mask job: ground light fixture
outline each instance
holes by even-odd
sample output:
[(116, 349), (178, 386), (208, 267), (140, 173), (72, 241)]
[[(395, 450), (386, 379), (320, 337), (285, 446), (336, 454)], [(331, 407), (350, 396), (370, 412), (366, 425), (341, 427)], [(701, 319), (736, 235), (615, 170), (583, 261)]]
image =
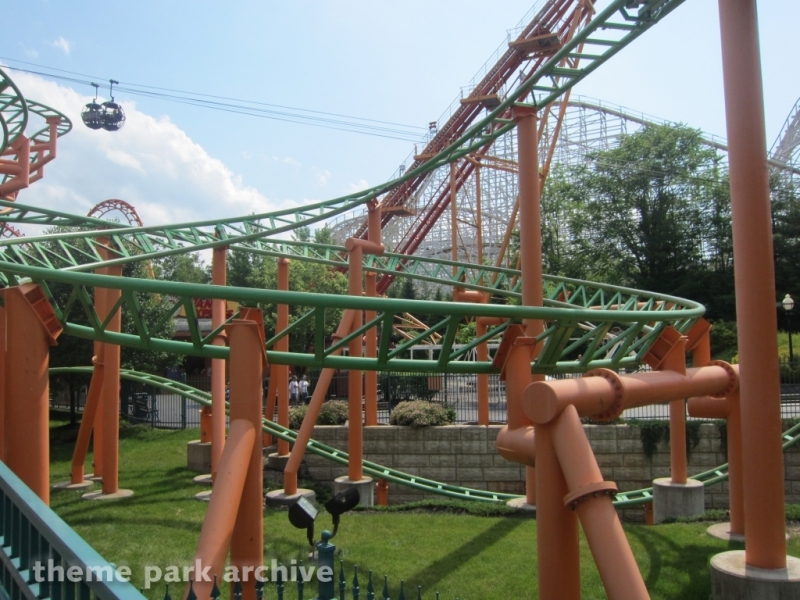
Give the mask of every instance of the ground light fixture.
[(326, 579), (320, 578), (318, 596), (313, 600), (333, 600), (335, 596), (334, 583), (334, 559), (336, 546), (329, 542), (337, 534), (341, 515), (353, 509), (360, 501), (360, 493), (356, 487), (350, 487), (337, 494), (324, 505), (327, 512), (331, 514), (334, 527), (333, 532), (325, 530), (321, 533), (321, 540), (318, 544), (313, 541), (314, 535), (314, 522), (319, 512), (305, 497), (300, 497), (289, 509), (289, 519), (291, 524), (299, 529), (307, 529), (307, 538), (311, 546), (316, 548), (316, 553), (318, 572), (322, 577), (323, 572), (329, 575)]
[(792, 342), (792, 312), (795, 302), (791, 296), (787, 293), (780, 304), (786, 312), (787, 318), (787, 328), (789, 344), (789, 363), (792, 367), (794, 360)]

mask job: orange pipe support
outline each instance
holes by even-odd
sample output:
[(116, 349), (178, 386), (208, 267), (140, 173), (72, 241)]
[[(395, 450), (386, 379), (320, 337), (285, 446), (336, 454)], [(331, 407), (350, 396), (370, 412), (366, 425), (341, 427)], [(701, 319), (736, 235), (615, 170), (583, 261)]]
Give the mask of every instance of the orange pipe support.
[(704, 397), (691, 398), (688, 403), (689, 414), (695, 418), (727, 419), (728, 475), (729, 503), (731, 532), (741, 535), (745, 535), (744, 508), (744, 500), (741, 431), (741, 418), (739, 390), (731, 392), (726, 398)]
[(553, 443), (552, 425), (536, 425), (536, 451), (537, 463), (535, 473), (536, 479), (538, 590), (540, 600), (579, 600), (581, 595), (578, 521), (575, 514), (564, 506), (563, 499), (569, 492)]
[[(312, 395), (307, 411), (297, 435), (288, 461), (284, 471), (284, 494), (289, 495), (297, 493), (297, 474), (314, 427), (335, 371), (333, 368), (324, 368), (321, 373)], [(347, 335), (351, 329), (355, 311), (348, 309), (344, 313), (336, 332), (333, 336), (334, 340), (341, 339)], [(337, 357), (341, 352), (341, 347), (330, 354)]]
[[(289, 427), (289, 365), (271, 365), (270, 372), (275, 374), (277, 391), (278, 423), (285, 427)], [(277, 275), (278, 291), (289, 291), (289, 259), (279, 258), (277, 262)], [(289, 327), (289, 306), (285, 304), (279, 304), (277, 310), (276, 335)], [(275, 348), (277, 352), (289, 352), (289, 337), (288, 335), (276, 341)], [(277, 439), (277, 455), (282, 456), (288, 455), (290, 450), (288, 441)]]
[(784, 466), (781, 439), (780, 395), (773, 245), (762, 88), (756, 0), (719, 0), (719, 7), (730, 179), (736, 303), (741, 380), (742, 449), (745, 484), (744, 497), (746, 538), (745, 561), (748, 566), (767, 569), (785, 569), (786, 563)]
[[(89, 421), (88, 425), (93, 438), (92, 474), (94, 478), (102, 478), (104, 465), (103, 456), (103, 432), (102, 385), (103, 380), (101, 377), (98, 381), (98, 402), (93, 421)], [(107, 314), (105, 289), (95, 287), (95, 309), (99, 318), (104, 319)], [(104, 361), (105, 344), (99, 341), (95, 346), (95, 355), (100, 357)], [(99, 274), (108, 274), (108, 270), (104, 267), (95, 271)], [(101, 238), (97, 240), (104, 244), (108, 244), (108, 239)], [(97, 370), (97, 364), (94, 369)], [(103, 377), (105, 372), (103, 368)]]
[(6, 344), (12, 351), (6, 353), (5, 375), (6, 395), (10, 400), (5, 407), (5, 461), (9, 468), (48, 505), (50, 495), (49, 468), (49, 347), (55, 344), (55, 336), (45, 325), (36, 309), (52, 311), (38, 285), (26, 284), (3, 290), (6, 321)]
[[(101, 390), (101, 410), (103, 414), (103, 477), (102, 490), (104, 495), (113, 494), (119, 491), (119, 423), (121, 350), (120, 346), (113, 344), (105, 344), (104, 353), (104, 371), (103, 384)], [(114, 289), (106, 289), (106, 310), (110, 313), (121, 296), (121, 291)], [(110, 332), (121, 332), (121, 306), (115, 312), (105, 329)], [(122, 277), (122, 267), (118, 265), (107, 268), (108, 275)]]
[[(193, 563), (195, 568), (192, 574), (192, 587), (198, 598), (210, 598), (213, 585), (213, 575), (221, 579), (241, 501), (250, 462), (257, 435), (252, 423), (244, 419), (231, 421), (229, 436), (220, 461), (217, 480), (203, 523)], [(201, 575), (207, 566), (211, 581), (204, 581)], [(188, 596), (189, 586), (187, 585), (183, 598)]]
[(99, 408), (104, 376), (103, 354), (105, 345), (99, 342), (94, 342), (95, 355), (92, 360), (94, 367), (81, 422), (73, 454), (71, 466), (71, 484), (83, 483), (85, 477), (84, 466), (93, 426)]
[[(678, 484), (686, 484), (688, 477), (688, 465), (686, 445), (686, 402), (684, 397), (670, 401), (669, 406), (671, 482)], [(661, 368), (682, 375), (686, 375), (686, 353), (685, 349), (687, 338), (683, 336), (679, 336), (670, 350), (663, 359)]]
[(388, 481), (384, 479), (379, 479), (376, 484), (376, 501), (377, 505), (382, 506), (389, 506), (389, 502), (388, 489), (389, 491)]
[[(276, 395), (276, 380), (274, 366), (270, 366), (268, 387), (264, 415), (265, 419), (272, 421), (275, 419)], [(273, 443), (273, 436), (268, 433), (263, 433), (262, 436), (264, 446), (271, 446)]]
[[(262, 420), (262, 375), (266, 360), (262, 325), (254, 321), (236, 320), (225, 327), (230, 343), (231, 394), (230, 417), (232, 421), (245, 420), (252, 426), (254, 433), (261, 429)], [(255, 600), (256, 596), (254, 571), (263, 564), (263, 464), (261, 435), (254, 435), (246, 476), (231, 539), (230, 562), (232, 567), (237, 567), (242, 578), (245, 568), (252, 567), (250, 576), (243, 583), (243, 600)], [(231, 589), (231, 598), (235, 598)]]
[(200, 443), (207, 443), (212, 442), (212, 410), (209, 406), (204, 406), (199, 410), (200, 420)]
[(0, 169), (0, 173), (8, 174), (13, 176), (4, 183), (0, 184), (0, 197), (9, 197), (19, 191), (28, 187), (30, 183), (30, 140), (22, 134), (11, 144), (11, 148), (17, 153), (17, 159), (11, 169)]
[[(225, 442), (226, 361), (222, 359), (211, 359), (211, 399), (212, 403), (211, 412), (211, 473), (213, 482), (217, 473)], [(212, 263), (212, 285), (226, 286), (227, 282), (226, 268), (227, 256), (227, 247), (213, 248)], [(224, 299), (212, 298), (212, 330), (215, 330), (223, 325), (226, 319), (227, 305)], [(217, 335), (212, 341), (212, 345), (219, 346), (225, 346), (225, 340), (223, 335)]]
[[(569, 405), (547, 429), (552, 429), (552, 441), (558, 461), (570, 492), (563, 500), (565, 506), (577, 512), (607, 594), (610, 600), (640, 600), (650, 598), (612, 502), (612, 498), (618, 489), (612, 482), (604, 482), (599, 468), (575, 407)], [(540, 528), (543, 519), (537, 519)]]
[(374, 199), (367, 203), (368, 211), (368, 230), (367, 239), (372, 242), (379, 245), (381, 244), (381, 211), (379, 202)]
[[(477, 375), (477, 397), (478, 419), (478, 425), (484, 426), (488, 426), (490, 421), (489, 406), (489, 378), (488, 374), (483, 373)], [(478, 345), (476, 349), (476, 357), (479, 362), (487, 362), (489, 357), (488, 350), (488, 346), (485, 342)], [(479, 338), (487, 333), (487, 324), (480, 319), (476, 319), (476, 337)]]
[(535, 424), (552, 422), (568, 405), (574, 405), (580, 416), (590, 416), (621, 413), (624, 409), (697, 396), (728, 394), (738, 387), (738, 366), (718, 362), (711, 366), (687, 369), (686, 375), (668, 371), (619, 375), (607, 369), (597, 369), (588, 373), (585, 378), (532, 383), (525, 391), (523, 405), (524, 412)]
[[(367, 426), (376, 426), (378, 423), (377, 406), (378, 390), (378, 375), (376, 371), (367, 371), (365, 374), (365, 422)], [(371, 327), (365, 334), (365, 342), (366, 356), (369, 358), (377, 358), (377, 327)], [(376, 281), (376, 273), (372, 272), (366, 272), (366, 295), (373, 298), (377, 296)], [(365, 316), (367, 322), (373, 321), (376, 317), (377, 313), (374, 311), (366, 311)]]
[[(348, 476), (351, 481), (360, 481), (363, 477), (363, 427), (362, 404), (362, 371), (350, 369), (348, 375), (349, 422), (348, 429)], [(353, 246), (349, 253), (348, 284), (348, 292), (352, 297), (362, 297), (362, 274), (363, 252), (361, 246)], [(361, 336), (356, 336), (348, 345), (350, 357), (361, 357), (363, 346)], [(351, 327), (351, 331), (359, 329), (363, 322), (363, 311), (354, 311)]]

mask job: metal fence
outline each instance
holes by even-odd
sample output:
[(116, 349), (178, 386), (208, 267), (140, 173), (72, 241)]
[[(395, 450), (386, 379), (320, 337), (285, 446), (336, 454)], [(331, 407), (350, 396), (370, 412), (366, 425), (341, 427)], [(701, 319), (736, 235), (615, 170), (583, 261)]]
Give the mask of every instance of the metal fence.
[[(457, 424), (478, 423), (477, 397), (477, 374), (437, 374), (387, 372), (378, 374), (378, 423), (388, 424), (393, 410), (400, 402), (408, 400), (427, 400), (455, 410)], [(152, 427), (174, 429), (200, 428), (199, 406), (183, 397), (154, 387), (123, 380), (121, 387), (121, 415), (131, 423), (148, 424)], [(781, 361), (781, 410), (783, 419), (800, 419), (800, 365)], [(505, 382), (497, 374), (489, 375), (489, 401), (490, 423), (506, 423), (507, 413)], [(626, 419), (656, 420), (669, 418), (669, 405), (659, 404), (625, 410), (622, 416)], [(72, 405), (79, 414), (83, 409), (86, 393), (85, 387), (70, 398), (62, 393), (51, 393), (51, 407), (68, 411)], [(326, 400), (348, 400), (349, 377), (347, 371), (335, 373), (326, 395)], [(180, 375), (180, 381), (203, 391), (210, 391), (210, 376), (201, 374), (189, 375)], [(309, 380), (309, 395), (315, 388), (320, 373), (310, 370), (306, 374)], [(558, 375), (559, 378), (581, 377), (576, 375)], [(269, 381), (264, 379), (265, 397)], [(639, 370), (650, 370), (646, 366)]]

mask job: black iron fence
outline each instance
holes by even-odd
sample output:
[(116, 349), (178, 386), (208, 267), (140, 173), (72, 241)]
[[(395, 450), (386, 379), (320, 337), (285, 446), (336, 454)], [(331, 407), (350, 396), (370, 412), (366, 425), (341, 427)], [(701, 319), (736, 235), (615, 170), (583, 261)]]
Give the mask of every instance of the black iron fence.
[[(455, 410), (457, 424), (478, 423), (477, 375), (465, 374), (431, 374), (386, 372), (378, 374), (378, 422), (388, 424), (393, 410), (398, 403), (409, 400), (427, 400)], [(200, 428), (199, 406), (182, 396), (142, 384), (123, 380), (121, 387), (121, 415), (132, 423), (148, 424), (153, 427), (175, 429)], [(781, 416), (786, 419), (800, 419), (800, 360), (791, 365), (788, 360), (781, 361)], [(489, 375), (489, 404), (490, 422), (505, 423), (507, 414), (505, 384), (498, 375)], [(86, 397), (86, 388), (71, 394), (52, 392), (51, 407), (82, 412)], [(635, 419), (668, 419), (669, 407), (663, 404), (627, 409), (622, 418)], [(333, 378), (325, 399), (348, 399), (349, 378), (347, 372), (338, 372)], [(210, 376), (204, 374), (188, 375), (180, 375), (180, 381), (204, 391), (210, 391)], [(316, 387), (319, 372), (309, 371), (305, 374), (309, 381), (309, 396)], [(264, 380), (265, 397), (269, 379)], [(558, 377), (580, 377), (580, 375), (561, 375)]]

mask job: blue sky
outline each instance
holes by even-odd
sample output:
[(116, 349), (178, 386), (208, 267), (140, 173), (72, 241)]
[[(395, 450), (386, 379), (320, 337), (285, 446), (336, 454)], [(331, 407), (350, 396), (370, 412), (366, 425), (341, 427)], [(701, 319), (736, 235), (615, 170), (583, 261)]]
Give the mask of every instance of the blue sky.
[[(209, 2), (205, 1), (113, 2), (18, 0), (3, 4), (4, 37), (0, 38), (0, 63), (22, 67), (18, 60), (84, 74), (103, 85), (110, 77), (126, 83), (212, 94), (423, 127), (439, 116), (533, 5), (531, 1), (509, 0), (491, 4), (478, 0), (385, 2), (381, 1)], [(78, 111), (93, 94), (91, 87), (11, 72), (25, 95), (65, 111), (77, 126), (62, 142), (58, 159), (48, 166), (45, 178), (20, 195), (19, 201), (81, 212), (107, 197), (131, 200), (148, 224), (242, 214), (330, 198), (388, 179), (414, 148), (408, 142), (249, 117), (120, 93), (114, 95), (126, 108), (130, 120), (119, 134), (90, 131), (80, 124)], [(717, 7), (716, 0), (690, 0), (575, 88), (575, 92), (725, 136)], [(771, 144), (800, 94), (800, 81), (793, 66), (800, 9), (798, 0), (770, 0), (759, 5), (768, 140)]]

